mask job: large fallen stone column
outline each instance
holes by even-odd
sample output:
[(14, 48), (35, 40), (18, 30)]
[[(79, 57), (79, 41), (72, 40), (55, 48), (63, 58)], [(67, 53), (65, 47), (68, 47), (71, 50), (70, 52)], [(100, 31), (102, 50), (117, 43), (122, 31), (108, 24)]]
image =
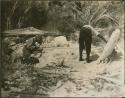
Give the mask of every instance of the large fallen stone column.
[(110, 56), (115, 48), (120, 37), (120, 29), (117, 29), (114, 31), (113, 32), (105, 47), (104, 48), (104, 49), (98, 60), (101, 61), (105, 60), (106, 58)]

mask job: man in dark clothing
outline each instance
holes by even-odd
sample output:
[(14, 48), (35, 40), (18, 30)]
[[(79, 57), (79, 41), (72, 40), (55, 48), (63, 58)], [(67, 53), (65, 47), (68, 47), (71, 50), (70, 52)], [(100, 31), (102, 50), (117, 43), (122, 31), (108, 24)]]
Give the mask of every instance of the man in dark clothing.
[(26, 43), (23, 49), (23, 63), (29, 63), (27, 64), (32, 63), (39, 63), (39, 62), (38, 58), (32, 57), (31, 58), (31, 54), (33, 54), (35, 50), (36, 52), (39, 48), (42, 41), (42, 37), (37, 35), (37, 36), (34, 37), (27, 40), (26, 39)]
[(82, 56), (83, 49), (86, 49), (86, 58), (87, 56), (86, 60), (88, 64), (90, 61), (90, 55), (91, 49), (92, 37), (92, 33), (99, 37), (105, 42), (107, 43), (107, 42), (104, 37), (99, 34), (92, 26), (88, 25), (84, 25), (81, 29), (80, 31), (79, 40), (79, 61), (83, 61)]

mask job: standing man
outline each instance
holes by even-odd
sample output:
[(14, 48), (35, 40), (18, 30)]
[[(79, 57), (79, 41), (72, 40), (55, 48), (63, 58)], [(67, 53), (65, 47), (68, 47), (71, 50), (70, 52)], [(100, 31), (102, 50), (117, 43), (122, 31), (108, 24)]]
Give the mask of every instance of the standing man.
[(83, 49), (86, 49), (86, 56), (87, 58), (86, 59), (87, 63), (90, 63), (90, 55), (91, 49), (92, 37), (92, 33), (93, 33), (97, 36), (101, 38), (106, 44), (107, 42), (104, 37), (99, 34), (100, 33), (96, 31), (92, 26), (88, 25), (83, 25), (85, 26), (81, 27), (79, 38), (79, 61), (83, 61), (82, 55)]

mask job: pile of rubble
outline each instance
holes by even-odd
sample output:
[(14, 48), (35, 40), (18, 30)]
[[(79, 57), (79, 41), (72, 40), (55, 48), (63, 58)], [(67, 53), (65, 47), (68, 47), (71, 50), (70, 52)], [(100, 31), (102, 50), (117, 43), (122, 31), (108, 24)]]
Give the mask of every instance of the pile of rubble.
[(71, 44), (67, 41), (66, 37), (62, 36), (58, 36), (60, 37), (51, 38), (53, 37), (47, 37), (45, 41), (42, 45), (44, 46), (42, 47), (48, 47), (46, 48), (51, 47), (69, 47), (70, 45)]

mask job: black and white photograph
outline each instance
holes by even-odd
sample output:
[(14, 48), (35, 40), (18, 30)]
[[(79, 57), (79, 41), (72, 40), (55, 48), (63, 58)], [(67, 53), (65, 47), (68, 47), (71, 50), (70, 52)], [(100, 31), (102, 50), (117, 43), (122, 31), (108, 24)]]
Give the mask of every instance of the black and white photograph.
[(120, 98), (125, 97), (125, 82), (124, 47), (124, 22), (125, 2), (122, 0), (1, 0), (0, 3), (1, 30), (0, 34), (1, 36), (0, 43), (1, 41), (0, 52), (0, 91), (0, 98), (33, 98), (56, 97), (97, 97)]

